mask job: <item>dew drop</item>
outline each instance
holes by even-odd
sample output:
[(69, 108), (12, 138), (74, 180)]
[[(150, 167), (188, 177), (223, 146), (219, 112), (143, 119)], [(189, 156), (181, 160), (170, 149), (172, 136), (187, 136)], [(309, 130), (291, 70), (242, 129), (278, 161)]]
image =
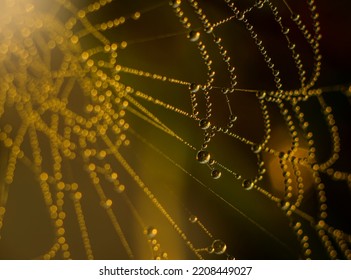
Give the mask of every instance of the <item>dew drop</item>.
[(229, 119), (231, 123), (235, 122), (237, 120), (237, 116), (233, 115), (230, 115)]
[(251, 180), (245, 179), (242, 183), (243, 188), (246, 190), (251, 190), (254, 186), (254, 184)]
[(153, 239), (157, 234), (158, 232), (156, 228), (151, 226), (147, 227), (144, 231), (144, 235), (145, 233), (149, 239)]
[(282, 29), (282, 33), (285, 35), (287, 35), (289, 33), (290, 29), (286, 27), (285, 27)]
[(122, 184), (115, 186), (114, 189), (117, 193), (123, 193), (125, 190), (125, 186)]
[(259, 145), (253, 145), (251, 148), (252, 152), (256, 154), (260, 153), (262, 149), (263, 148)]
[(212, 139), (208, 136), (207, 135), (204, 139), (205, 144), (206, 143), (209, 143), (211, 140)]
[(266, 92), (264, 91), (261, 91), (257, 92), (257, 98), (261, 100), (265, 98), (266, 96)]
[(213, 27), (211, 25), (207, 25), (204, 30), (205, 30), (206, 33), (209, 34), (213, 32)]
[(107, 199), (107, 200), (101, 203), (101, 206), (106, 209), (112, 208), (111, 207), (113, 203), (111, 199)]
[(198, 220), (197, 216), (193, 215), (192, 214), (189, 218), (189, 221), (192, 223), (196, 223)]
[(132, 17), (134, 20), (138, 20), (140, 18), (141, 14), (140, 12), (135, 12), (132, 16)]
[(289, 209), (290, 207), (290, 202), (288, 202), (283, 200), (281, 201), (280, 201), (279, 205), (283, 211), (285, 211)]
[(198, 162), (199, 160), (199, 163), (204, 164), (208, 163), (210, 160), (210, 153), (204, 150), (201, 150), (197, 153), (196, 158)]
[(181, 0), (172, 0), (169, 2), (170, 6), (173, 6), (171, 7), (176, 8), (180, 6), (181, 2)]
[(223, 94), (228, 94), (230, 91), (230, 89), (228, 88), (222, 88), (221, 91)]
[(245, 14), (244, 13), (240, 13), (237, 15), (237, 19), (240, 21), (244, 20), (245, 16)]
[(212, 169), (211, 175), (213, 179), (219, 179), (220, 178), (222, 174), (221, 171), (220, 171), (216, 169), (214, 169), (213, 171)]
[(199, 124), (200, 128), (205, 130), (209, 128), (210, 128), (211, 124), (209, 120), (205, 119), (201, 119), (203, 120), (200, 120)]
[(210, 254), (214, 253), (215, 250), (214, 249), (212, 246), (210, 246), (206, 248), (207, 252)]
[(265, 2), (263, 1), (258, 1), (256, 5), (257, 8), (259, 9), (263, 8)]
[(190, 92), (195, 93), (199, 91), (200, 90), (200, 86), (199, 84), (191, 83), (189, 87)]
[(200, 32), (192, 30), (193, 31), (190, 31), (188, 35), (188, 39), (192, 42), (195, 42), (199, 40), (200, 36)]
[(289, 49), (291, 50), (295, 49), (296, 45), (294, 43), (290, 43), (288, 46)]
[(260, 168), (259, 170), (259, 174), (262, 175), (266, 173), (266, 169), (264, 168)]
[(212, 245), (210, 246), (214, 249), (214, 253), (220, 255), (224, 253), (225, 253), (225, 252), (227, 248), (226, 244), (222, 241), (218, 239), (218, 240), (213, 241)]
[(292, 14), (291, 17), (292, 20), (296, 22), (300, 19), (300, 15), (298, 14)]

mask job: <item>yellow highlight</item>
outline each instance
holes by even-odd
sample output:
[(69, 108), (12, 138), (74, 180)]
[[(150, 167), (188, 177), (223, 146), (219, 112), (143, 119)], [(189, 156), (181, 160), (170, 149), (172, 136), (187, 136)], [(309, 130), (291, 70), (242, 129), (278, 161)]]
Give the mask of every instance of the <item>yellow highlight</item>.
[(111, 207), (113, 203), (111, 199), (107, 199), (105, 203), (106, 208), (107, 207)]
[(76, 200), (80, 200), (82, 197), (82, 193), (80, 192), (76, 192), (74, 195), (74, 199)]
[(47, 181), (48, 179), (48, 174), (44, 172), (40, 174), (40, 180), (43, 181)]
[(60, 237), (59, 239), (58, 237), (58, 243), (61, 244), (65, 244), (66, 241), (64, 237)]

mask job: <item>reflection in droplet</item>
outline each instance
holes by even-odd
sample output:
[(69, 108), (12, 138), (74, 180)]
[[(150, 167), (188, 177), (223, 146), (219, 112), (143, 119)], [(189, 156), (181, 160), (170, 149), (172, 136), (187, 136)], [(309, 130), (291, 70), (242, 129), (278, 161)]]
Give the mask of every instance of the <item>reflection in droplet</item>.
[(205, 130), (209, 128), (210, 128), (211, 124), (209, 120), (205, 119), (201, 119), (199, 123), (200, 128)]
[(201, 150), (197, 153), (196, 158), (198, 162), (199, 160), (199, 163), (204, 164), (208, 163), (210, 159), (210, 153), (204, 150)]
[(262, 148), (260, 145), (254, 145), (250, 147), (252, 148), (250, 149), (254, 152), (253, 153), (257, 154), (261, 152)]
[(200, 36), (200, 32), (192, 30), (193, 31), (190, 31), (188, 35), (188, 39), (192, 42), (197, 42), (195, 41), (199, 40)]
[(196, 223), (198, 220), (197, 216), (193, 215), (192, 214), (189, 218), (189, 221), (192, 223)]
[(222, 172), (216, 169), (214, 169), (213, 171), (212, 169), (211, 175), (213, 179), (219, 179), (220, 178), (222, 174), (220, 173)]
[(190, 92), (195, 93), (199, 91), (201, 87), (199, 84), (191, 83), (189, 87)]
[(144, 234), (146, 234), (149, 239), (150, 239), (154, 238), (157, 234), (158, 232), (156, 228), (151, 226), (150, 226), (144, 230)]
[(213, 241), (212, 246), (213, 250), (214, 248), (214, 253), (219, 255), (225, 253), (225, 252), (227, 248), (226, 244), (221, 240), (218, 239), (218, 240)]
[(242, 184), (243, 188), (246, 190), (250, 190), (254, 187), (254, 183), (250, 180), (247, 179), (243, 181)]

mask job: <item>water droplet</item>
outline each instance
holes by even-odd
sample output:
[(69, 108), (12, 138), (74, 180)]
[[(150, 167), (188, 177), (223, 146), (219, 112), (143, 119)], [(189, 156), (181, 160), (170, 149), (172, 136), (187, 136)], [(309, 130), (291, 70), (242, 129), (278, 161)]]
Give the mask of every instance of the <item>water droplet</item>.
[(176, 8), (180, 6), (181, 2), (181, 0), (172, 0), (168, 3), (174, 8)]
[(144, 234), (146, 234), (149, 239), (150, 239), (154, 238), (157, 234), (158, 233), (157, 229), (151, 226), (150, 226), (144, 230)]
[(260, 153), (262, 149), (263, 148), (259, 145), (253, 145), (251, 148), (252, 152), (256, 154)]
[(114, 190), (118, 193), (123, 193), (125, 190), (125, 186), (121, 184), (116, 186), (115, 185)]
[(245, 16), (245, 14), (244, 13), (240, 13), (237, 15), (237, 19), (240, 21), (244, 20)]
[(204, 143), (209, 143), (211, 139), (209, 136), (206, 136), (204, 139)]
[(193, 31), (190, 31), (188, 35), (188, 39), (192, 42), (195, 42), (199, 40), (200, 36), (200, 32), (192, 30)]
[(245, 179), (242, 183), (243, 188), (246, 190), (251, 190), (254, 186), (254, 184), (251, 180)]
[(228, 69), (230, 73), (233, 73), (235, 71), (235, 67), (233, 66), (232, 66)]
[(192, 214), (189, 218), (189, 221), (192, 223), (196, 223), (198, 220), (197, 216), (193, 215)]
[(223, 40), (219, 37), (214, 37), (214, 42), (218, 44)]
[(283, 152), (280, 152), (278, 156), (280, 160), (281, 159), (287, 159), (288, 158), (288, 154)]
[(282, 33), (285, 35), (287, 35), (289, 33), (290, 29), (286, 27), (285, 27), (282, 29)]
[(198, 160), (201, 164), (205, 164), (209, 162), (210, 158), (210, 153), (204, 150), (200, 150), (197, 154), (196, 156), (197, 162)]
[(259, 9), (263, 8), (265, 2), (263, 1), (258, 1), (256, 5), (257, 8)]
[(189, 87), (190, 92), (195, 93), (199, 91), (201, 87), (199, 84), (191, 83)]
[(228, 88), (222, 88), (221, 91), (223, 94), (228, 94), (230, 91), (230, 89)]
[(291, 17), (292, 20), (296, 22), (297, 21), (300, 19), (300, 15), (298, 14), (292, 14)]
[(141, 14), (140, 12), (135, 12), (132, 16), (132, 17), (134, 20), (138, 20), (140, 18)]
[(209, 121), (210, 120), (205, 119), (201, 119), (203, 120), (200, 120), (199, 124), (200, 128), (205, 130), (209, 128), (210, 128), (211, 124)]
[(266, 92), (264, 91), (261, 91), (257, 92), (257, 98), (261, 100), (265, 98), (266, 96)]
[(213, 179), (219, 179), (220, 178), (222, 174), (221, 171), (220, 171), (216, 169), (214, 169), (213, 171), (212, 169), (211, 175)]
[(237, 120), (237, 116), (233, 115), (230, 115), (229, 119), (231, 123), (235, 122)]
[(107, 200), (101, 203), (101, 206), (106, 209), (112, 208), (111, 207), (113, 203), (111, 199), (107, 199)]
[(227, 248), (226, 244), (222, 241), (218, 239), (218, 240), (213, 241), (212, 246), (210, 246), (214, 249), (214, 253), (219, 255), (225, 253), (225, 252)]
[(291, 50), (295, 49), (296, 45), (294, 43), (290, 43), (288, 46), (289, 49)]
[(213, 27), (211, 25), (207, 25), (204, 29), (207, 34), (209, 34), (213, 32)]
[(289, 202), (282, 200), (282, 202), (281, 200), (279, 204), (281, 208), (284, 212), (285, 211), (288, 210), (290, 207), (290, 202)]
[(214, 253), (215, 250), (214, 249), (212, 246), (210, 246), (206, 248), (207, 252), (210, 254)]
[(264, 168), (260, 168), (259, 170), (259, 174), (262, 175), (266, 173), (266, 169)]

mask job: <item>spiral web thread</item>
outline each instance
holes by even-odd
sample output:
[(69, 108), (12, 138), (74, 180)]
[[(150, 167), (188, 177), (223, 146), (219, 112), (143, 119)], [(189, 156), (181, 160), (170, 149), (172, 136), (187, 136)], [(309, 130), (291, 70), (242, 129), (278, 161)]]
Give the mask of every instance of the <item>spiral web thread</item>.
[[(148, 199), (147, 205), (157, 210), (194, 258), (232, 258), (236, 256), (235, 248), (231, 248), (206, 225), (207, 221), (184, 204), (178, 205), (189, 219), (185, 226), (173, 212), (167, 199), (157, 197), (157, 184), (148, 186), (128, 158), (128, 152), (136, 141), (150, 148), (232, 210), (240, 214), (259, 231), (285, 246), (276, 236), (233, 204), (232, 200), (211, 187), (213, 177), (218, 182), (228, 177), (245, 191), (257, 192), (271, 202), (284, 214), (297, 238), (300, 250), (294, 257), (313, 258), (312, 236), (330, 259), (351, 258), (349, 234), (329, 225), (326, 187), (323, 180), (324, 175), (351, 187), (351, 174), (336, 168), (341, 152), (340, 137), (332, 107), (327, 104), (324, 97), (330, 91), (342, 91), (347, 95), (349, 91), (348, 87), (324, 88), (313, 88), (321, 72), (321, 56), (319, 52), (320, 29), (315, 2), (310, 0), (305, 3), (310, 25), (305, 25), (304, 21), (286, 1), (222, 1), (229, 15), (216, 21), (206, 14), (201, 1), (164, 1), (103, 22), (96, 14), (121, 1), (103, 0), (77, 7), (69, 0), (56, 0), (50, 8), (37, 1), (4, 0), (8, 13), (1, 14), (0, 77), (0, 139), (1, 143), (0, 234), (4, 235), (0, 242), (5, 243), (7, 205), (18, 174), (18, 165), (27, 167), (35, 179), (51, 221), (54, 242), (51, 247), (37, 257), (45, 259), (65, 258), (79, 258), (70, 242), (70, 230), (66, 224), (69, 215), (77, 221), (86, 259), (94, 259), (94, 248), (84, 202), (86, 189), (93, 188), (119, 242), (121, 254), (118, 258), (139, 258), (131, 233), (121, 216), (127, 216), (138, 224), (135, 230), (145, 234), (141, 237), (150, 248), (150, 258), (163, 259), (172, 258), (172, 251), (167, 251), (168, 244), (162, 244), (156, 239), (159, 234), (157, 225), (151, 226), (133, 193), (137, 192)], [(120, 63), (119, 57), (127, 56), (129, 46), (171, 38), (181, 38), (197, 49), (198, 56), (205, 68), (203, 82), (190, 81), (174, 78), (166, 74), (153, 73)], [(220, 28), (230, 24), (240, 25), (250, 37), (270, 75), (273, 87), (265, 89), (239, 88), (239, 75), (226, 46), (226, 39), (216, 34)], [(275, 64), (250, 18), (251, 13), (266, 13), (280, 30), (298, 75), (299, 85), (295, 90), (285, 90), (281, 70)], [(164, 150), (126, 121), (129, 115), (176, 140), (186, 151), (196, 155), (194, 161), (208, 167), (210, 174), (205, 182), (167, 154)], [(119, 29), (135, 23), (151, 12), (170, 10), (179, 25), (179, 31), (139, 39), (115, 41), (113, 34), (118, 34)], [(236, 123), (240, 121), (233, 107), (233, 98), (237, 93), (255, 97), (264, 123), (262, 140), (252, 140), (236, 132)], [(226, 160), (218, 160), (212, 151), (217, 137), (227, 137), (230, 141), (244, 144), (255, 158), (257, 171), (254, 177), (234, 169)], [(303, 108), (311, 99), (318, 104), (332, 144), (332, 151), (327, 160), (319, 161), (315, 138)], [(142, 85), (128, 84), (128, 76), (161, 83), (163, 88), (176, 87), (191, 96), (187, 105), (179, 106), (141, 90)], [(286, 150), (276, 149), (270, 142), (273, 133), (271, 108), (278, 108), (291, 142)], [(196, 134), (201, 136), (199, 141), (186, 138), (181, 126), (169, 125), (165, 116), (152, 112), (155, 107), (196, 124)], [(277, 170), (282, 176), (283, 184), (279, 193), (266, 186), (268, 157), (274, 158), (279, 165)], [(301, 34), (313, 57), (311, 70), (307, 67), (291, 34), (293, 30)], [(306, 180), (304, 170), (308, 170), (309, 178), (312, 182), (316, 211), (309, 212), (303, 207), (306, 196)], [(201, 242), (188, 233), (188, 227), (194, 227), (207, 237)], [(212, 107), (218, 97), (224, 100), (220, 110)], [(121, 214), (115, 206), (122, 200), (126, 206)], [(224, 65), (220, 74), (213, 69), (218, 61)], [(219, 75), (228, 79), (226, 84), (217, 83)], [(289, 17), (281, 18), (282, 11), (288, 12)], [(168, 200), (172, 200), (173, 194), (170, 190)], [(217, 58), (211, 54), (215, 49)]]

